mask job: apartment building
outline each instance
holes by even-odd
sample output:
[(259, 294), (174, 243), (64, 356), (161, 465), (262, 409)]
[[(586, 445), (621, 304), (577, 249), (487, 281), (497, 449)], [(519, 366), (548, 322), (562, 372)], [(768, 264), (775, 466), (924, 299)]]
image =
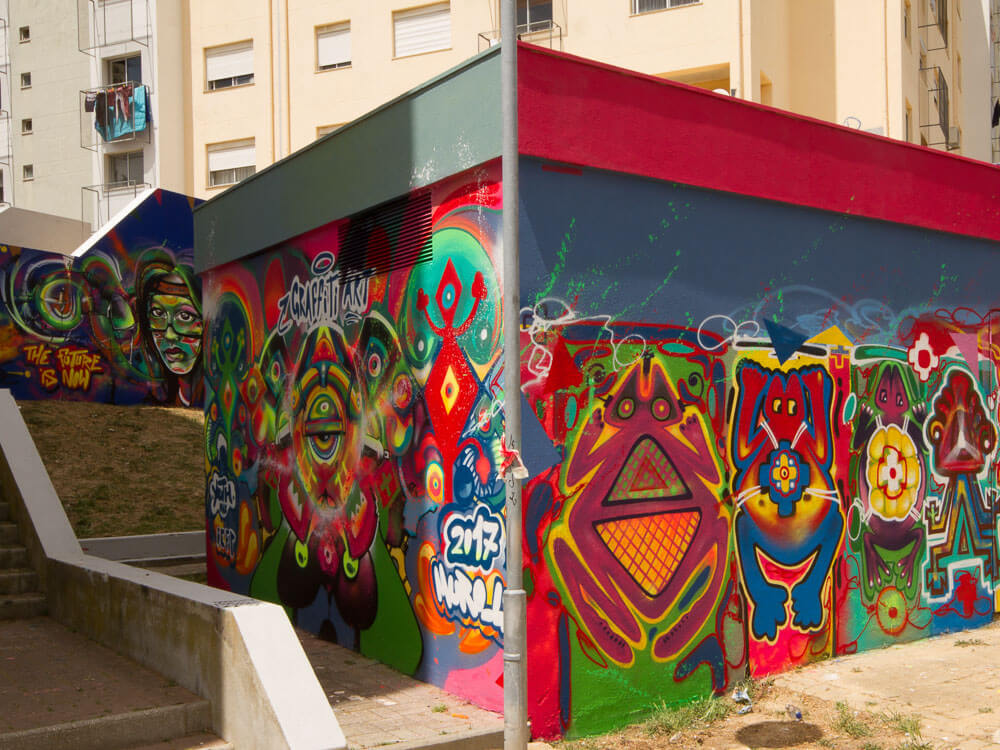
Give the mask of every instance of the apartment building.
[[(499, 41), (499, 0), (0, 0), (0, 202), (100, 224), (144, 187), (160, 187), (206, 198)], [(1000, 128), (992, 128), (993, 107), (1000, 97), (1000, 0), (516, 0), (520, 37), (526, 41), (848, 126), (984, 160), (1000, 161)]]
[[(991, 7), (982, 0), (517, 0), (520, 38), (534, 43), (875, 133), (986, 160), (994, 159), (991, 129)], [(193, 160), (191, 192), (206, 197), (499, 41), (499, 0), (469, 0), (415, 4), (413, 0), (218, 0), (190, 3), (190, 24)]]
[(6, 0), (0, 7), (4, 54), (0, 89), (5, 117), (0, 117), (0, 150), (7, 146), (7, 155), (0, 155), (4, 201), (17, 207), (83, 220), (96, 228), (146, 188), (153, 186), (184, 190), (189, 161), (184, 157), (185, 107), (190, 97), (184, 93), (186, 50), (182, 0)]

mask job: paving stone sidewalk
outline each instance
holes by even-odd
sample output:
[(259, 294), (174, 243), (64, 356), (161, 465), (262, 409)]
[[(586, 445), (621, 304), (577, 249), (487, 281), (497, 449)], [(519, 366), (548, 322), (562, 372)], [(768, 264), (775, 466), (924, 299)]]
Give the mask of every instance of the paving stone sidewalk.
[(351, 750), (381, 747), (394, 749), (428, 747), (478, 749), (503, 748), (503, 716), (468, 703), (432, 685), (420, 682), (355, 652), (320, 639), (304, 631), (297, 630), (302, 645), (329, 700)]

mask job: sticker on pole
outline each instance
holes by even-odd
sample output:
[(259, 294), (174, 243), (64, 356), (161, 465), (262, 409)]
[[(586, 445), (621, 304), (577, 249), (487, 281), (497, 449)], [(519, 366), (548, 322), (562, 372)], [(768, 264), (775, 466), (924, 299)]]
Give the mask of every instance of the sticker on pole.
[(522, 480), (529, 478), (529, 473), (522, 460), (519, 451), (515, 449), (508, 449), (506, 446), (506, 434), (501, 437), (501, 446), (502, 462), (500, 468), (500, 475), (505, 477), (510, 473), (515, 479)]

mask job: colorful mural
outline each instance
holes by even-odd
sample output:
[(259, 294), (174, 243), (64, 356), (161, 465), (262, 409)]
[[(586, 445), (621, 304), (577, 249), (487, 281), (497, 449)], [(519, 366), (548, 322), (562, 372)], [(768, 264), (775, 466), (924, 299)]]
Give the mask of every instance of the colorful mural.
[(158, 189), (78, 257), (0, 244), (0, 387), (9, 388), (18, 399), (54, 398), (126, 404), (144, 402), (198, 407), (202, 391), (201, 354), (202, 322), (200, 283), (192, 270), (192, 199)]
[[(998, 602), (996, 509), (998, 388), (993, 332), (1000, 317), (995, 292), (983, 280), (981, 262), (1000, 271), (981, 243), (672, 185), (641, 183), (621, 176), (559, 172), (526, 159), (522, 166), (522, 346), (526, 463), (533, 476), (525, 488), (524, 516), (529, 645), (529, 706), (533, 731), (543, 736), (578, 736), (611, 729), (664, 703), (731, 690), (734, 681), (833, 656), (988, 622)], [(747, 232), (750, 227), (780, 228), (777, 244), (771, 234)], [(889, 261), (898, 247), (907, 247), (905, 266)]]
[[(1000, 261), (989, 243), (610, 174), (550, 169), (526, 159), (522, 165), (521, 373), (524, 422), (521, 452), (531, 476), (523, 486), (524, 565), (528, 626), (528, 706), (535, 736), (578, 736), (613, 728), (662, 704), (730, 691), (738, 681), (832, 656), (988, 622), (1000, 595), (996, 499), (999, 384), (993, 336), (1000, 314), (990, 279)], [(491, 708), (501, 707), (506, 531), (500, 307), (498, 164), (493, 163), (205, 273), (206, 489), (211, 583), (282, 603), (297, 624)], [(181, 314), (177, 294), (158, 288), (161, 321)]]
[(471, 173), (293, 239), (266, 253), (205, 273), (207, 508), (210, 583), (282, 603), (296, 624), (494, 709), (502, 706), (502, 596), (505, 584), (504, 486), (501, 477), (500, 293), (496, 266), (501, 194), (494, 173)]

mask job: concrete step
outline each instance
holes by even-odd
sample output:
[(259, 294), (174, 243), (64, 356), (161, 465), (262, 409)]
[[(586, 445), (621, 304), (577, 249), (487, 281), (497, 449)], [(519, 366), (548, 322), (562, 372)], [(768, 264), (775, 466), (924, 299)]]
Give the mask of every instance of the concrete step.
[(6, 502), (0, 502), (0, 522), (6, 522), (10, 520), (10, 505)]
[(29, 568), (10, 568), (12, 569), (0, 570), (0, 595), (7, 594), (18, 594), (36, 591), (38, 586), (38, 577), (36, 572)]
[[(194, 702), (116, 714), (14, 732), (0, 733), (0, 746), (6, 750), (50, 750), (54, 748), (72, 748), (76, 750), (125, 750), (150, 746), (159, 747), (156, 743), (176, 740), (209, 730), (211, 726), (211, 709), (208, 701), (200, 700)], [(168, 748), (188, 748), (200, 745), (165, 745)], [(228, 747), (224, 744), (216, 747)]]
[[(6, 594), (0, 595), (0, 620), (9, 620), (36, 617), (47, 614), (47, 600), (44, 594), (35, 592), (30, 593)], [(0, 738), (0, 748), (5, 746)]]
[(202, 732), (189, 735), (172, 740), (132, 747), (128, 750), (233, 750), (233, 745), (212, 734)]
[(20, 538), (18, 526), (16, 524), (9, 522), (2, 522), (0, 525), (0, 545), (16, 545), (20, 543)]
[(190, 562), (172, 565), (143, 566), (150, 570), (154, 570), (165, 575), (192, 580), (197, 579), (204, 581), (207, 577), (206, 564), (204, 560), (197, 562)]
[(26, 548), (22, 546), (0, 546), (0, 569), (21, 568), (29, 566), (29, 559)]

